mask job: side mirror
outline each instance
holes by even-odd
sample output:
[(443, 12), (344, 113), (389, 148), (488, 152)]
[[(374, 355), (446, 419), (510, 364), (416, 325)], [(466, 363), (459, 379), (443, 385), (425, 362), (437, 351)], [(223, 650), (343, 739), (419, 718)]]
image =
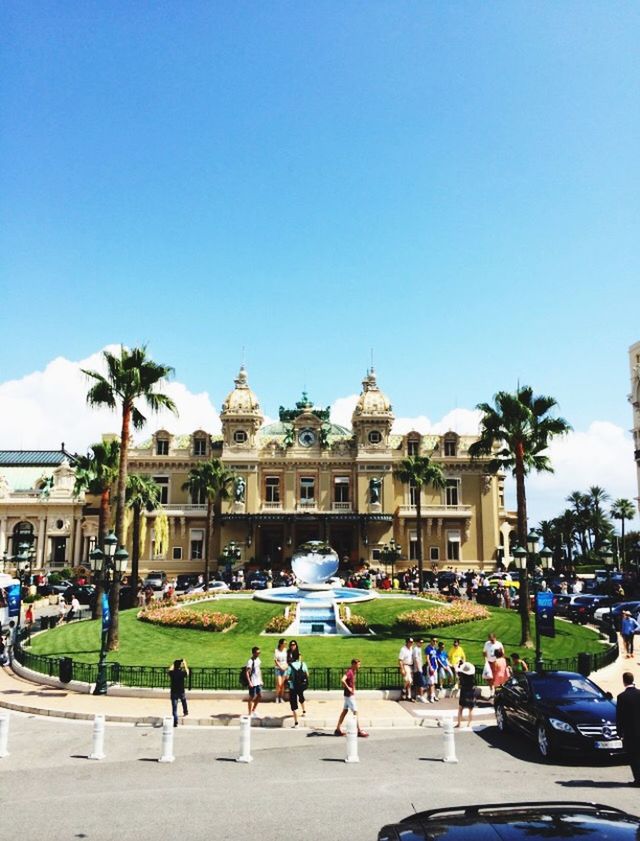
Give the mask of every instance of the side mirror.
[(608, 690), (605, 694), (605, 696), (609, 701), (613, 700), (613, 694), (609, 691)]

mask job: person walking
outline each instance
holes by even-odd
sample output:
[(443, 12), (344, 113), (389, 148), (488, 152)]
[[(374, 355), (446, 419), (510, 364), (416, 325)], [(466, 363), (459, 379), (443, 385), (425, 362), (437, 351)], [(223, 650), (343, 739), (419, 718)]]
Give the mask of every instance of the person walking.
[(288, 668), (286, 674), (289, 690), (289, 700), (294, 719), (294, 728), (299, 725), (297, 712), (299, 703), (302, 709), (302, 717), (306, 716), (305, 699), (304, 692), (308, 686), (308, 670), (306, 665), (303, 661), (300, 654), (299, 658), (291, 663)]
[(632, 616), (631, 612), (627, 610), (622, 610), (621, 633), (625, 649), (625, 658), (632, 658), (634, 654), (634, 635), (640, 631), (640, 623)]
[(176, 659), (168, 669), (170, 680), (170, 696), (172, 708), (173, 723), (174, 727), (178, 727), (178, 701), (182, 706), (183, 717), (188, 716), (188, 707), (186, 695), (185, 681), (189, 673), (186, 660), (182, 659)]
[(504, 650), (502, 643), (496, 637), (495, 633), (489, 632), (488, 638), (483, 647), (483, 653), (485, 660), (485, 664), (483, 670), (483, 677), (490, 689), (490, 698), (495, 698), (495, 693), (493, 667), (496, 657), (495, 653), (498, 648)]
[(26, 631), (27, 636), (30, 640), (33, 625), (34, 621), (34, 612), (32, 604), (28, 604), (24, 620)]
[(408, 637), (400, 650), (398, 657), (399, 670), (402, 678), (403, 684), (400, 700), (412, 701), (413, 665), (413, 657), (412, 655), (413, 641), (412, 637)]
[(356, 658), (352, 659), (350, 668), (346, 670), (341, 680), (344, 698), (343, 705), (343, 709), (340, 715), (334, 734), (339, 737), (346, 734), (341, 728), (343, 722), (349, 712), (353, 713), (356, 719), (357, 733), (359, 737), (367, 738), (369, 734), (360, 728), (357, 710), (356, 696), (356, 679), (357, 673), (361, 665), (361, 661)]
[(634, 675), (630, 672), (624, 672), (622, 677), (625, 690), (617, 696), (616, 721), (618, 736), (622, 738), (624, 748), (626, 752), (633, 777), (633, 781), (629, 784), (640, 788), (640, 690), (634, 685)]
[(497, 648), (495, 651), (495, 660), (492, 667), (493, 677), (493, 685), (494, 691), (504, 685), (511, 675), (511, 669), (504, 655), (503, 649)]
[(423, 639), (418, 639), (412, 649), (412, 658), (413, 684), (415, 695), (415, 701), (422, 703), (426, 703), (426, 699), (424, 695), (424, 690), (426, 683), (425, 677), (423, 671), (424, 666), (423, 661), (423, 653), (422, 649), (423, 643)]
[(256, 709), (262, 697), (262, 681), (260, 653), (260, 648), (254, 646), (250, 657), (245, 666), (245, 670), (249, 694), (248, 703), (248, 715), (257, 719)]
[(275, 703), (283, 703), (284, 697), (288, 665), (287, 659), (286, 640), (282, 637), (278, 642), (277, 646), (274, 652), (275, 676)]
[(472, 724), (473, 712), (476, 703), (475, 696), (475, 668), (472, 663), (465, 661), (457, 668), (460, 691), (459, 698), (458, 715), (456, 727), (460, 729), (462, 718), (463, 710), (468, 710), (468, 719), (467, 726), (470, 728)]

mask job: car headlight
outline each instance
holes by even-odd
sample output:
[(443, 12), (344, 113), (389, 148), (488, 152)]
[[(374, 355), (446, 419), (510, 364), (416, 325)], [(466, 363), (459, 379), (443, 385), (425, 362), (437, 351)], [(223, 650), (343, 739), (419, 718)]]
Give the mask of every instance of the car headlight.
[(550, 718), (549, 722), (553, 728), (559, 731), (569, 733), (574, 733), (575, 731), (574, 727), (568, 723), (564, 721), (554, 718)]

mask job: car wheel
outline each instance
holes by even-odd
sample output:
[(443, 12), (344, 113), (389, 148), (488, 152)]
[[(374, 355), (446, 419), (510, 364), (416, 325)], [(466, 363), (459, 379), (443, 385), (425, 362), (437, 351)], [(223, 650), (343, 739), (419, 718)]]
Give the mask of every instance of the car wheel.
[(503, 707), (499, 704), (495, 709), (495, 713), (498, 730), (503, 734), (508, 728), (508, 724), (506, 714)]
[(552, 749), (547, 729), (544, 723), (540, 722), (537, 731), (537, 746), (539, 755), (544, 759), (549, 759), (552, 755)]

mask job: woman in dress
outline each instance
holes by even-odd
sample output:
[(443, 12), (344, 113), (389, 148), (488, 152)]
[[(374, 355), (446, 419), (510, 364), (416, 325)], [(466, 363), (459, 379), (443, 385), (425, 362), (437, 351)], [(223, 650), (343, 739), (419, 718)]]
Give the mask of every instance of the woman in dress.
[(277, 646), (274, 652), (275, 678), (275, 699), (276, 703), (282, 703), (284, 700), (284, 695), (286, 684), (286, 680), (288, 665), (288, 660), (286, 647), (286, 640), (282, 637), (278, 642)]
[(504, 655), (504, 652), (502, 648), (495, 648), (495, 660), (492, 664), (493, 680), (493, 685), (494, 689), (497, 689), (504, 685), (511, 675), (511, 669)]
[(471, 663), (467, 661), (461, 663), (457, 670), (460, 690), (459, 699), (458, 717), (456, 727), (461, 726), (463, 708), (469, 711), (467, 726), (470, 728), (472, 723), (473, 710), (476, 702), (475, 673), (475, 666)]

